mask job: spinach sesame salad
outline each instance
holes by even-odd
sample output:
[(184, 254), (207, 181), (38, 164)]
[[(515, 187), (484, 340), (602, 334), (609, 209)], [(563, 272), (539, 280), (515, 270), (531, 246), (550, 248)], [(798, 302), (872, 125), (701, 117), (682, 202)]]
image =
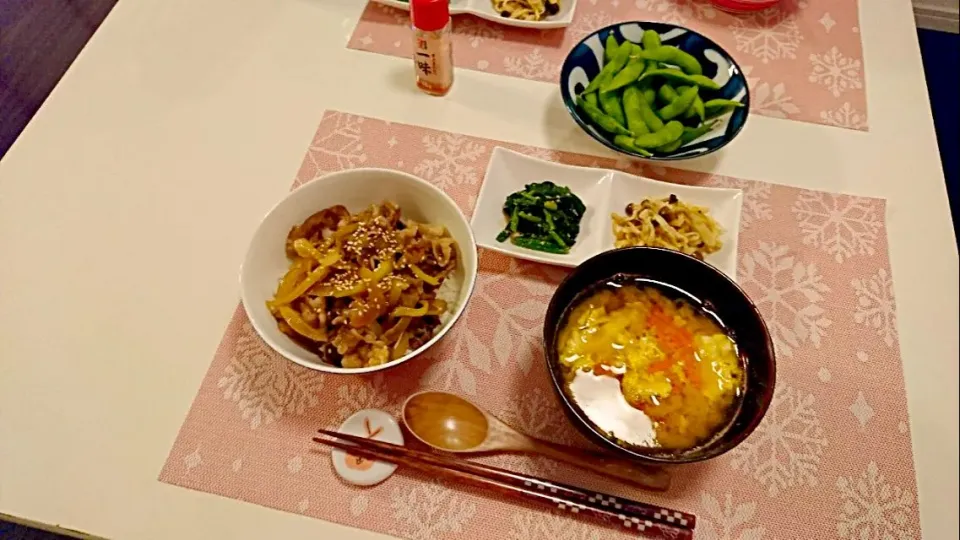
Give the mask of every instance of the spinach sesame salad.
[(508, 240), (518, 247), (555, 254), (567, 254), (575, 243), (580, 230), (580, 222), (585, 212), (586, 208), (582, 201), (565, 186), (559, 186), (549, 181), (527, 184), (524, 189), (508, 196), (503, 206), (503, 211), (507, 221), (506, 227), (496, 238), (499, 243)]

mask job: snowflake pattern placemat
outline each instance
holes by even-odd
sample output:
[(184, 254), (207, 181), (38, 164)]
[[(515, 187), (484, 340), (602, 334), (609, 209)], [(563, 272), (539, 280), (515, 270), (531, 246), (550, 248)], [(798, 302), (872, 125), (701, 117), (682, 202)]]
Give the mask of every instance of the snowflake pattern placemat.
[[(540, 31), (502, 26), (466, 14), (453, 17), (455, 63), (458, 67), (555, 83), (566, 55), (585, 35), (610, 24), (632, 20), (666, 22), (687, 26), (710, 37), (732, 54), (745, 72), (751, 90), (752, 110), (758, 114), (867, 131), (866, 100), (862, 48), (859, 32), (857, 0), (783, 0), (780, 6), (757, 13), (735, 15), (718, 10), (706, 0), (578, 0), (574, 23), (566, 29)], [(370, 1), (363, 13), (348, 44), (350, 48), (398, 56), (410, 56), (409, 13)]]
[[(450, 194), (466, 214), (471, 214), (492, 149), (498, 145), (541, 158), (575, 165), (614, 168), (671, 182), (740, 188), (746, 193), (739, 246), (739, 280), (760, 308), (773, 334), (778, 355), (778, 381), (772, 405), (759, 429), (735, 450), (710, 462), (677, 468), (673, 487), (667, 494), (651, 495), (542, 459), (514, 456), (491, 459), (504, 467), (688, 511), (699, 515), (698, 540), (832, 538), (901, 540), (919, 538), (918, 505), (886, 240), (884, 200), (834, 194), (521, 146), (330, 111), (323, 118), (296, 178), (296, 186), (332, 171), (363, 166), (399, 169), (426, 178)], [(345, 485), (334, 474), (327, 451), (309, 441), (316, 429), (334, 427), (358, 409), (377, 408), (396, 413), (404, 398), (418, 389), (443, 389), (463, 394), (525, 432), (559, 442), (589, 446), (567, 421), (553, 393), (541, 351), (541, 324), (551, 293), (567, 271), (482, 250), (476, 290), (462, 319), (432, 351), (403, 365), (372, 376), (339, 376), (313, 372), (282, 359), (259, 340), (240, 307), (235, 312), (159, 479), (165, 482), (409, 539), (590, 540), (625, 538), (617, 531), (505, 501), (486, 493), (459, 489), (401, 469), (381, 485), (366, 489)]]

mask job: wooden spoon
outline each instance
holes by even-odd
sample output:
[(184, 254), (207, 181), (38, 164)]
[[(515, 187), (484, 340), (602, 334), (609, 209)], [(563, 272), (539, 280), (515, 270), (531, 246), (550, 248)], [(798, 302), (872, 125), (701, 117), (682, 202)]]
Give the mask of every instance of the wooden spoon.
[(669, 487), (670, 477), (662, 468), (645, 465), (534, 438), (519, 432), (470, 402), (454, 394), (432, 391), (415, 393), (404, 402), (402, 415), (405, 426), (418, 440), (435, 449), (448, 452), (477, 454), (482, 453), (512, 452), (538, 454), (630, 483), (648, 490), (663, 491)]

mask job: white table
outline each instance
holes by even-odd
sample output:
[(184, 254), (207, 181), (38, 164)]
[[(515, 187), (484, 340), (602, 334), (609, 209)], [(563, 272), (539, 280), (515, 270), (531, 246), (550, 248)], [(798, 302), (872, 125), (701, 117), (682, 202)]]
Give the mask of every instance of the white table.
[[(155, 539), (374, 538), (383, 536), (163, 484), (157, 477), (237, 301), (237, 271), (248, 240), (259, 218), (289, 187), (323, 110), (334, 109), (498, 139), (596, 154), (599, 149), (564, 116), (552, 85), (463, 70), (446, 99), (429, 98), (414, 89), (410, 61), (345, 49), (345, 42), (364, 5), (363, 0), (121, 0), (0, 165), (0, 513), (113, 538)], [(737, 143), (714, 159), (688, 166), (741, 177), (889, 199), (889, 238), (925, 538), (952, 538), (958, 527), (958, 261), (909, 0), (861, 1), (871, 131), (865, 133), (755, 116)], [(493, 94), (518, 99), (499, 99), (499, 108), (488, 107)]]

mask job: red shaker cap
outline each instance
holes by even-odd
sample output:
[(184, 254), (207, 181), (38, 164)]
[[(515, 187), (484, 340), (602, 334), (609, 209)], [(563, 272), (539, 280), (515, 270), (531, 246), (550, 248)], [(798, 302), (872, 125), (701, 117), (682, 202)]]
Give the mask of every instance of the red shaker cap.
[(446, 26), (450, 19), (449, 8), (449, 0), (410, 0), (413, 25), (418, 29), (425, 31), (436, 31), (440, 30)]

